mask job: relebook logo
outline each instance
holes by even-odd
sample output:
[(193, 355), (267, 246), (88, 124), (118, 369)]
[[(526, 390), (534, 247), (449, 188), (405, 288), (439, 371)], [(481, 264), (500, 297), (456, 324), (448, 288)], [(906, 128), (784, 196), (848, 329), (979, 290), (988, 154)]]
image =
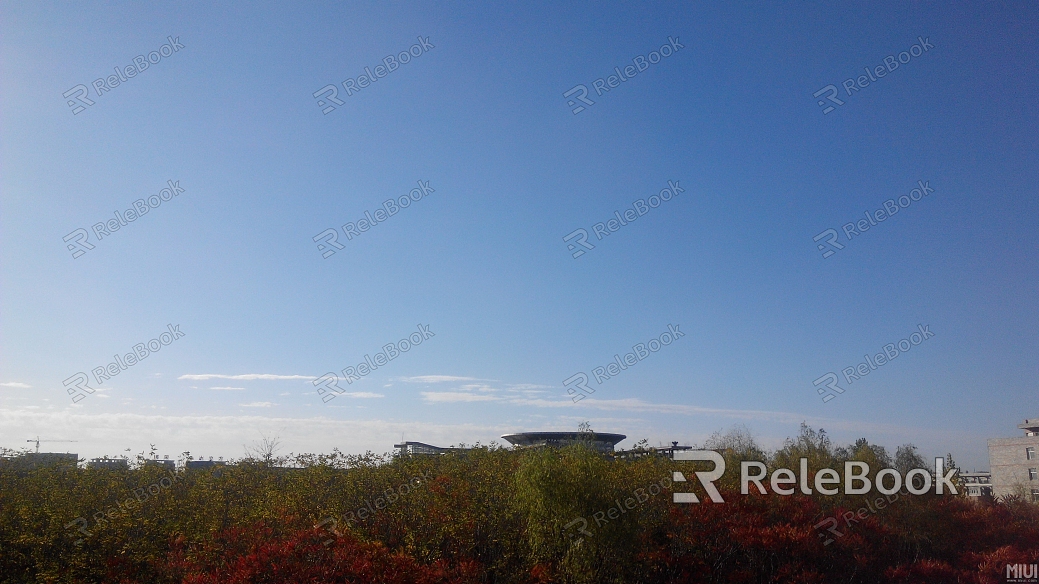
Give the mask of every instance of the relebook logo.
[[(906, 473), (905, 477), (896, 469), (886, 468), (878, 471), (875, 477), (877, 491), (885, 495), (892, 495), (904, 487), (910, 494), (921, 495), (931, 491), (932, 475), (927, 469), (917, 468)], [(714, 470), (694, 472), (696, 477), (707, 494), (714, 503), (724, 503), (723, 498), (713, 483), (722, 477), (726, 469), (725, 459), (717, 452), (708, 450), (676, 451), (674, 461), (709, 461), (715, 464)], [(769, 480), (772, 492), (786, 497), (795, 493), (794, 485), (798, 485), (801, 493), (807, 495), (813, 494), (813, 490), (809, 484), (808, 459), (801, 457), (799, 465), (800, 474), (785, 468), (775, 469)], [(869, 477), (870, 467), (866, 462), (849, 461), (844, 464), (844, 495), (867, 495), (874, 485)], [(770, 494), (761, 483), (767, 474), (766, 464), (755, 461), (741, 461), (741, 494), (749, 495), (751, 482), (762, 495)], [(823, 468), (816, 472), (813, 483), (816, 491), (823, 495), (837, 495), (841, 489), (827, 486), (841, 484), (841, 477), (835, 469)], [(953, 480), (957, 471), (952, 469), (945, 473), (943, 458), (939, 457), (935, 459), (934, 480), (935, 494), (944, 495), (946, 486), (952, 495), (958, 494)], [(672, 499), (676, 503), (700, 503), (699, 498), (693, 492), (675, 492)], [(688, 481), (682, 472), (674, 471), (672, 479), (676, 483)]]

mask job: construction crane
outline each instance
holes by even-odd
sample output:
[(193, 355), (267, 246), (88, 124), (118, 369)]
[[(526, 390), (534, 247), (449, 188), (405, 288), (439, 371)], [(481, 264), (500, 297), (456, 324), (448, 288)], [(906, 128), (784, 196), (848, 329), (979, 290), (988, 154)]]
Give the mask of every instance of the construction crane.
[(31, 443), (35, 441), (36, 447), (36, 454), (39, 454), (39, 446), (40, 442), (78, 442), (75, 440), (41, 440), (37, 435), (37, 439), (30, 439), (26, 441)]

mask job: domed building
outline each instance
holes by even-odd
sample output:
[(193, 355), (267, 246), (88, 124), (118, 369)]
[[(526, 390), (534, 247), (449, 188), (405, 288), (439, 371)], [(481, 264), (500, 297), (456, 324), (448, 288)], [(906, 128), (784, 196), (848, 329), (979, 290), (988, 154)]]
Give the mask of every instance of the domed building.
[(605, 453), (612, 453), (616, 444), (626, 439), (626, 435), (610, 433), (570, 431), (572, 432), (527, 432), (501, 435), (502, 438), (517, 447), (562, 447), (575, 444), (584, 444), (597, 451)]

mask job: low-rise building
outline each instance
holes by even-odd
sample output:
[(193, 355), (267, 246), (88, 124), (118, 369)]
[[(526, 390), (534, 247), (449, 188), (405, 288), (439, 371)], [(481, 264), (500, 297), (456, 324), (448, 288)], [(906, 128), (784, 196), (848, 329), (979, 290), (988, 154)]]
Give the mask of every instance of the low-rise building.
[(996, 498), (1008, 495), (1017, 495), (1034, 502), (1039, 502), (1039, 418), (1035, 419), (1027, 419), (1017, 426), (1026, 434), (1014, 438), (990, 439), (988, 443), (991, 474), (992, 494)]
[(222, 460), (213, 461), (211, 457), (210, 460), (190, 460), (186, 461), (185, 466), (186, 470), (203, 470), (212, 469), (225, 466), (225, 462)]
[(8, 465), (23, 469), (29, 469), (47, 466), (65, 466), (75, 468), (79, 461), (78, 454), (72, 453), (26, 453), (17, 456), (9, 457), (0, 457), (0, 464)]
[(992, 492), (991, 473), (984, 471), (976, 471), (972, 472), (960, 472), (958, 477), (962, 478), (966, 495), (970, 497), (992, 497)]
[(615, 452), (615, 458), (620, 459), (635, 459), (647, 456), (655, 456), (662, 457), (673, 460), (675, 452), (688, 450), (692, 450), (692, 446), (680, 446), (677, 441), (673, 441), (670, 446), (664, 446), (641, 448), (635, 448), (628, 450), (623, 450)]
[(174, 460), (170, 460), (167, 456), (162, 459), (157, 458), (151, 459), (147, 459), (143, 462), (145, 466), (159, 466), (169, 470), (175, 470), (176, 466), (176, 462)]
[(433, 455), (438, 455), (453, 452), (463, 452), (469, 449), (456, 447), (439, 447), (421, 442), (407, 441), (398, 444), (394, 444), (394, 448), (398, 449), (398, 456)]
[(87, 463), (87, 468), (94, 469), (103, 468), (113, 470), (124, 470), (128, 469), (128, 460), (125, 458), (110, 458), (106, 456), (90, 459)]

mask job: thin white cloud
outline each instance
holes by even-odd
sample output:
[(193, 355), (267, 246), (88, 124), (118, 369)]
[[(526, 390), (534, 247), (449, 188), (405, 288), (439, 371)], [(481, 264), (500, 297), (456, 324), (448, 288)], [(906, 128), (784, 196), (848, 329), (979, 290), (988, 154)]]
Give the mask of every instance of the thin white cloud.
[(70, 445), (82, 456), (93, 457), (130, 447), (139, 450), (151, 443), (159, 445), (161, 452), (172, 454), (185, 451), (230, 457), (243, 455), (242, 444), (256, 439), (258, 430), (281, 439), (286, 452), (328, 452), (337, 447), (345, 452), (362, 453), (368, 450), (379, 453), (391, 451), (394, 444), (404, 438), (444, 446), (480, 441), (486, 444), (507, 432), (515, 431), (514, 424), (482, 423), (445, 424), (410, 420), (341, 420), (323, 416), (295, 418), (258, 415), (260, 411), (273, 412), (278, 410), (252, 410), (253, 414), (215, 416), (118, 413), (85, 414), (70, 407), (65, 410), (48, 412), (0, 408), (0, 446), (19, 447), (40, 428), (61, 428), (80, 442)]
[(426, 375), (424, 376), (417, 376), (400, 378), (401, 381), (412, 383), (437, 383), (448, 382), (471, 381), (486, 381), (478, 378), (442, 375)]
[(239, 404), (240, 406), (245, 407), (268, 408), (275, 404), (271, 402), (252, 402), (245, 404)]
[(339, 395), (348, 397), (359, 398), (382, 398), (386, 395), (370, 392), (347, 392)]
[(762, 421), (789, 424), (799, 424), (804, 422), (812, 426), (825, 428), (831, 430), (858, 431), (866, 431), (882, 433), (894, 433), (903, 432), (905, 428), (890, 424), (883, 424), (831, 418), (814, 417), (796, 413), (778, 411), (722, 409), (680, 404), (665, 404), (649, 403), (637, 398), (602, 400), (591, 398), (584, 399), (575, 404), (569, 399), (557, 400), (514, 398), (505, 402), (509, 404), (551, 408), (586, 407), (602, 410), (686, 415), (690, 416), (701, 415), (724, 418)]
[(180, 380), (202, 380), (217, 379), (240, 380), (312, 380), (317, 378), (315, 376), (289, 375), (259, 374), (224, 375), (223, 374), (186, 374), (177, 378)]
[(19, 388), (31, 388), (32, 386), (24, 383), (18, 382), (6, 382), (4, 383), (0, 383), (0, 386), (4, 387)]
[(502, 391), (485, 384), (467, 384), (459, 387), (458, 389), (469, 391), (474, 390), (484, 392), (495, 392)]
[(493, 396), (461, 392), (421, 392), (426, 401), (432, 403), (457, 402), (499, 401), (500, 398)]
[(244, 387), (240, 387), (218, 386), (214, 386), (209, 388), (211, 390), (245, 390), (245, 388)]

